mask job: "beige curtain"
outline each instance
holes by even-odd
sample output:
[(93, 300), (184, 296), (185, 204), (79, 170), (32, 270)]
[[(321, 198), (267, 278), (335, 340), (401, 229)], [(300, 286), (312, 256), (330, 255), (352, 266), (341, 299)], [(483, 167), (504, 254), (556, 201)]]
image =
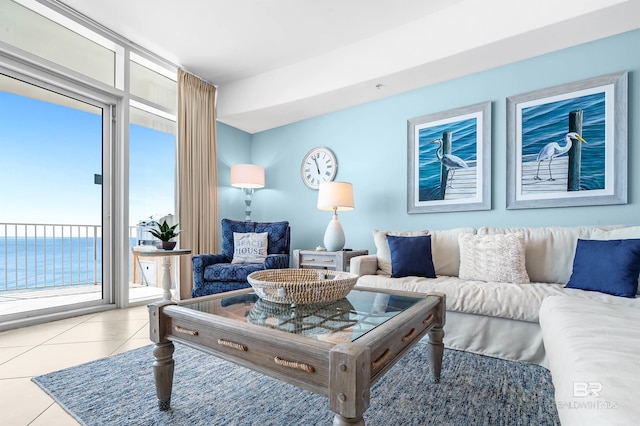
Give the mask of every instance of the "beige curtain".
[[(180, 247), (192, 249), (192, 254), (218, 253), (219, 229), (217, 208), (218, 198), (215, 110), (216, 87), (183, 70), (178, 69), (178, 151), (177, 155), (178, 169), (177, 187), (178, 191), (178, 217), (180, 224)], [(193, 285), (191, 256), (180, 256), (180, 299), (190, 298)]]

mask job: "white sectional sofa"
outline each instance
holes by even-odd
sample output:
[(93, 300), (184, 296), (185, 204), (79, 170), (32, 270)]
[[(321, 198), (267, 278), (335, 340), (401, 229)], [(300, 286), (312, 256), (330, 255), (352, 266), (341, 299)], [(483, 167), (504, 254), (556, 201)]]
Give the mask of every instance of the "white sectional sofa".
[[(548, 366), (549, 362), (540, 325), (539, 311), (544, 300), (551, 296), (569, 297), (573, 300), (584, 300), (632, 309), (640, 309), (640, 299), (615, 296), (593, 291), (564, 288), (572, 274), (574, 255), (578, 239), (587, 240), (600, 240), (640, 238), (640, 227), (604, 226), (583, 226), (577, 227), (512, 228), (486, 227), (416, 232), (412, 234), (430, 234), (433, 264), (437, 278), (429, 278), (410, 276), (392, 279), (389, 274), (389, 247), (383, 247), (388, 232), (373, 231), (378, 254), (356, 257), (351, 260), (351, 272), (359, 275), (357, 286), (394, 289), (424, 293), (439, 292), (446, 294), (447, 312), (444, 346), (505, 359), (521, 361)], [(478, 279), (469, 279), (468, 265), (464, 265), (466, 278), (460, 278), (459, 273), (461, 267), (459, 237), (468, 234), (490, 241), (500, 235), (520, 235), (523, 243), (524, 261), (530, 283), (494, 282)]]
[[(635, 297), (640, 267), (640, 226), (589, 227), (505, 228), (487, 227), (404, 233), (419, 237), (429, 235), (435, 278), (408, 276), (392, 278), (393, 269), (407, 266), (398, 264), (398, 252), (414, 258), (412, 267), (426, 259), (425, 253), (395, 250), (395, 260), (389, 244), (385, 245), (388, 232), (374, 231), (377, 254), (352, 258), (350, 271), (360, 275), (356, 286), (394, 289), (424, 293), (439, 292), (446, 294), (447, 312), (444, 343), (447, 347), (506, 359), (541, 364), (551, 371), (560, 421), (564, 426), (637, 424), (640, 417), (640, 299)], [(599, 290), (593, 291), (564, 287), (569, 282), (572, 287), (584, 285), (585, 281)], [(627, 287), (620, 291), (619, 282), (627, 283)], [(395, 244), (399, 239), (390, 238), (388, 243)]]
[(637, 400), (640, 393), (640, 311), (637, 306), (624, 306), (591, 300), (555, 296), (544, 299), (540, 312), (540, 323), (555, 390), (555, 399), (561, 423), (565, 426), (604, 425), (612, 426), (637, 424), (640, 420), (640, 405)]

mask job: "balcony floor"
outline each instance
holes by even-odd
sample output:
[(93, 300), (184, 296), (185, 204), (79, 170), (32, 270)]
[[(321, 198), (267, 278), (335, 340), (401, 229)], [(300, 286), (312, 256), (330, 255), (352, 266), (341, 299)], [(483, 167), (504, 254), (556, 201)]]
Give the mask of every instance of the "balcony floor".
[[(99, 300), (101, 296), (102, 287), (95, 285), (89, 285), (87, 286), (76, 286), (68, 288), (58, 288), (30, 291), (4, 292), (0, 293), (0, 318), (5, 315), (11, 315), (31, 311), (58, 307), (68, 305)], [(162, 299), (162, 288), (130, 283), (129, 290), (129, 304), (134, 305)]]

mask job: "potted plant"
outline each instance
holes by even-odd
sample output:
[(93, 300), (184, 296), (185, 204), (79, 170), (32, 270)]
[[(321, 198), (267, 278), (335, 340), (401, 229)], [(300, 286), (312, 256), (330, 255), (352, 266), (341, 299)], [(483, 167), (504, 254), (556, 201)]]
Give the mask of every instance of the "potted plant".
[(152, 235), (161, 241), (155, 244), (157, 248), (161, 248), (165, 250), (171, 250), (175, 248), (177, 242), (171, 240), (179, 235), (180, 231), (175, 229), (178, 227), (178, 223), (170, 227), (167, 223), (165, 219), (162, 224), (156, 224), (158, 227), (158, 229), (150, 229), (149, 231)]

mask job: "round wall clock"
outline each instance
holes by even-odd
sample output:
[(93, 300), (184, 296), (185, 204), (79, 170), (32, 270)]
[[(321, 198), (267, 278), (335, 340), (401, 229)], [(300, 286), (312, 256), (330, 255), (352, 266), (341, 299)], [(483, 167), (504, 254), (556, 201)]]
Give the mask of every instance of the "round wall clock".
[(301, 176), (302, 180), (306, 186), (312, 189), (318, 189), (321, 182), (326, 182), (333, 181), (337, 172), (337, 160), (333, 152), (329, 149), (325, 147), (316, 147), (312, 149), (303, 157), (301, 165)]

